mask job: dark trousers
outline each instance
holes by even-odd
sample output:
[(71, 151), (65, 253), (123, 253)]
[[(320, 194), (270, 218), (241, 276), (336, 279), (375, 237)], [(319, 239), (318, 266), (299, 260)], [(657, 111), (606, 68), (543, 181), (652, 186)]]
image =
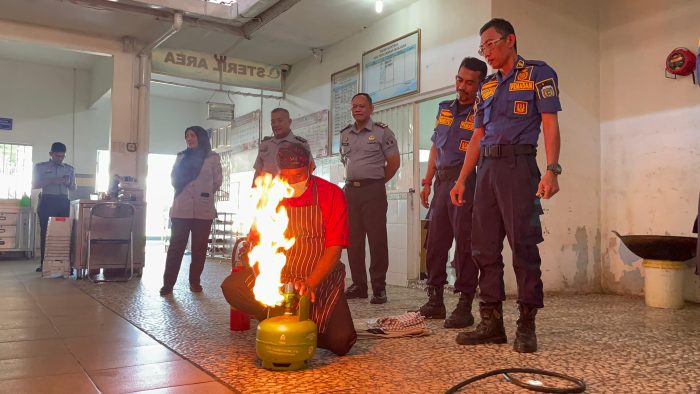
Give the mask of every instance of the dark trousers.
[(541, 260), (537, 244), (543, 241), (539, 215), (543, 213), (539, 199), (535, 196), (540, 177), (540, 173), (534, 155), (491, 158), (482, 158), (478, 168), (476, 190), (474, 199), (472, 249), (474, 260), (480, 271), (479, 286), (482, 301), (488, 303), (503, 302), (505, 298), (503, 275), (504, 266), (502, 257), (503, 239), (507, 236), (513, 255), (513, 265), (518, 287), (518, 303), (537, 308), (543, 307), (543, 287), (541, 277)]
[(368, 240), (371, 260), (369, 270), (373, 292), (378, 293), (385, 289), (388, 266), (389, 261), (386, 220), (387, 206), (388, 206), (384, 182), (378, 182), (358, 187), (346, 184), (344, 189), (348, 207), (348, 212), (350, 239), (350, 244), (347, 249), (352, 281), (356, 286), (366, 289), (368, 285), (365, 264), (365, 238)]
[(182, 260), (189, 236), (191, 231), (192, 236), (191, 249), (191, 261), (189, 273), (189, 284), (200, 285), (200, 277), (203, 270), (206, 257), (207, 248), (211, 225), (213, 220), (191, 219), (171, 218), (171, 235), (170, 242), (167, 253), (165, 270), (163, 278), (164, 287), (173, 287), (176, 283)]
[(40, 226), (41, 265), (43, 266), (45, 251), (45, 247), (47, 232), (49, 217), (68, 217), (70, 214), (70, 203), (68, 197), (63, 195), (42, 194), (38, 203), (37, 214), (39, 218)]
[[(329, 318), (325, 333), (319, 333), (317, 339), (317, 346), (331, 351), (340, 356), (347, 354), (355, 343), (357, 338), (351, 314), (345, 295), (341, 292)], [(225, 279), (221, 286), (225, 298), (232, 307), (260, 320), (264, 320), (267, 315), (267, 308), (256, 300), (251, 289), (255, 279), (251, 268), (233, 273)]]
[(472, 236), (472, 207), (476, 180), (476, 176), (472, 175), (467, 179), (465, 192), (463, 197), (465, 201), (463, 205), (458, 207), (452, 204), (449, 193), (455, 182), (454, 180), (437, 180), (434, 187), (434, 194), (430, 206), (430, 219), (427, 239), (426, 266), (428, 277), (427, 284), (431, 286), (442, 286), (447, 283), (447, 272), (446, 268), (448, 253), (454, 238), (455, 242), (454, 264), (456, 272), (455, 290), (464, 293), (474, 295), (478, 282), (478, 270), (472, 258), (471, 240)]

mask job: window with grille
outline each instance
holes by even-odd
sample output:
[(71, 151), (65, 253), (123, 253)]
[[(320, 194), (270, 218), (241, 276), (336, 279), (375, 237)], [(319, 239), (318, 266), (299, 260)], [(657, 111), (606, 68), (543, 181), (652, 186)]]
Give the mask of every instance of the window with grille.
[(31, 187), (33, 167), (32, 158), (32, 146), (16, 144), (0, 144), (0, 198), (5, 199), (20, 199), (24, 193), (28, 196), (31, 194)]

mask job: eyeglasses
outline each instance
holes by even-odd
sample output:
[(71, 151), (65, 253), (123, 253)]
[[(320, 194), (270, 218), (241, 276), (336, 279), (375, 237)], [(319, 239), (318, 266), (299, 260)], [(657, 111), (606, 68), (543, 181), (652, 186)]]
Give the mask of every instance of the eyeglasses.
[(484, 43), (483, 45), (479, 46), (478, 53), (480, 56), (484, 56), (485, 52), (488, 51), (490, 52), (495, 46), (498, 42), (505, 39), (505, 37), (499, 37), (501, 38), (491, 40)]

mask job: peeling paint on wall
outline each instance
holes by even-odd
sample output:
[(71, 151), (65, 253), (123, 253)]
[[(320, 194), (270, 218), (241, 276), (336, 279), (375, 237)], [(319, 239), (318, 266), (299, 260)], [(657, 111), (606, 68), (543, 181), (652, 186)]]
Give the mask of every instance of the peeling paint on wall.
[(574, 250), (576, 256), (576, 273), (573, 280), (573, 285), (578, 288), (582, 288), (586, 287), (588, 280), (588, 267), (589, 263), (588, 242), (588, 234), (585, 226), (576, 228)]

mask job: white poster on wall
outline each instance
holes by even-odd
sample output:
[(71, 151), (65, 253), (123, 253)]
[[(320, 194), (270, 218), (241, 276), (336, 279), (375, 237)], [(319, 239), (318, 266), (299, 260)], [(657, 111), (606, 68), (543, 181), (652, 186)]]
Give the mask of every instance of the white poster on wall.
[(331, 126), (331, 155), (339, 154), (339, 137), (340, 131), (353, 121), (351, 113), (351, 105), (352, 97), (358, 93), (359, 85), (359, 64), (354, 65), (331, 75), (331, 106), (330, 110)]
[(417, 30), (381, 46), (364, 53), (362, 57), (362, 91), (369, 94), (375, 104), (383, 101), (418, 92), (420, 77), (420, 30)]

